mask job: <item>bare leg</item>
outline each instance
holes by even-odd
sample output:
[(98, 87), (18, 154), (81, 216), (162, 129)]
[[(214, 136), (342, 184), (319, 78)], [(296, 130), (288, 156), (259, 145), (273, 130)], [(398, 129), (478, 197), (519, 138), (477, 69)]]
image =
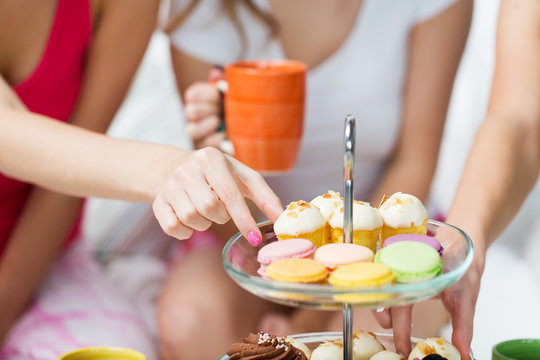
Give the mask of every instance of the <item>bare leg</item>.
[(251, 295), (232, 281), (225, 272), (221, 263), (221, 249), (213, 248), (196, 249), (179, 262), (168, 278), (158, 304), (158, 322), (160, 337), (160, 348), (164, 359), (170, 360), (183, 359), (215, 359), (224, 354), (230, 344), (240, 340), (251, 332), (256, 332), (260, 330), (257, 326), (258, 317), (265, 311), (277, 310), (278, 306)]

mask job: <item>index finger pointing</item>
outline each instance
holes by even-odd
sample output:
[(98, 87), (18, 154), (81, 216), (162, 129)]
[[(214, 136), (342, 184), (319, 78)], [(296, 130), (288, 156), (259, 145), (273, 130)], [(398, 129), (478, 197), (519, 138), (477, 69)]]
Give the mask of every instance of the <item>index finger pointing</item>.
[(277, 195), (273, 192), (260, 173), (252, 169), (233, 158), (226, 156), (232, 165), (241, 183), (244, 187), (245, 195), (252, 200), (257, 206), (272, 222), (276, 221), (283, 211), (283, 207)]
[[(261, 233), (256, 223), (251, 214), (242, 194), (233, 180), (230, 178), (221, 180), (230, 184), (225, 188), (220, 188), (220, 186), (214, 189), (220, 200), (222, 201), (233, 221), (241, 233), (254, 245), (258, 245), (261, 240)], [(230, 177), (226, 175), (223, 177), (227, 178)]]
[(226, 160), (222, 153), (218, 153), (222, 160), (216, 161), (209, 161), (213, 165), (207, 169), (206, 174), (207, 181), (226, 208), (233, 221), (242, 234), (253, 244), (257, 245), (260, 243), (261, 235), (260, 231), (248, 208), (243, 195), (240, 190), (227, 165)]

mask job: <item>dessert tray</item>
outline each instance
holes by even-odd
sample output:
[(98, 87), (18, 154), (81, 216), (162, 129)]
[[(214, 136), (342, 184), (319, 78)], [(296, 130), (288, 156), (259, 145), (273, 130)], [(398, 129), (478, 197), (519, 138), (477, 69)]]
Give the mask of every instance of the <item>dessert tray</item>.
[[(353, 324), (352, 307), (373, 308), (382, 308), (405, 305), (428, 299), (438, 294), (450, 286), (465, 274), (473, 259), (473, 245), (467, 234), (455, 226), (434, 220), (427, 220), (426, 227), (427, 235), (436, 238), (445, 250), (442, 256), (442, 273), (432, 278), (414, 282), (398, 283), (369, 287), (338, 287), (325, 283), (302, 283), (282, 282), (260, 277), (257, 272), (260, 265), (257, 259), (258, 251), (267, 244), (278, 241), (271, 222), (264, 222), (259, 224), (262, 240), (259, 246), (253, 246), (239, 233), (233, 236), (224, 247), (222, 258), (225, 270), (238, 285), (255, 295), (273, 302), (293, 307), (310, 308), (325, 310), (343, 309), (343, 333), (320, 333), (297, 335), (297, 340), (317, 346), (315, 339), (320, 335), (319, 343), (324, 340), (333, 340), (332, 336), (343, 339), (343, 359), (352, 360)], [(352, 243), (353, 239), (353, 184), (355, 140), (355, 119), (350, 115), (345, 118), (344, 129), (344, 152), (343, 243)], [(381, 339), (388, 341), (388, 348), (393, 348), (393, 336), (381, 334)]]
[[(292, 339), (306, 345), (310, 352), (312, 352), (321, 344), (325, 342), (343, 341), (343, 332), (314, 332), (312, 333), (304, 333), (287, 336), (287, 339)], [(387, 351), (395, 352), (394, 338), (392, 334), (388, 333), (370, 333)], [(413, 348), (420, 342), (425, 340), (419, 338), (411, 337), (411, 348)], [(229, 355), (223, 355), (217, 360), (229, 360)], [(475, 360), (471, 351), (469, 355), (471, 359)]]
[(225, 269), (231, 278), (242, 287), (255, 295), (274, 302), (294, 307), (313, 308), (328, 310), (342, 309), (346, 303), (354, 307), (375, 308), (382, 307), (399, 306), (424, 300), (433, 297), (451, 285), (465, 273), (471, 262), (473, 257), (472, 243), (467, 234), (454, 226), (433, 220), (428, 220), (427, 225), (428, 235), (436, 237), (441, 243), (445, 249), (442, 259), (444, 273), (431, 279), (412, 283), (396, 284), (380, 287), (341, 288), (330, 285), (289, 283), (276, 281), (260, 277), (257, 272), (260, 265), (257, 261), (257, 254), (260, 248), (271, 242), (278, 241), (273, 231), (273, 225), (269, 222), (261, 223), (262, 243), (255, 248), (239, 233), (232, 237), (224, 248), (222, 258)]
[[(343, 333), (339, 332), (315, 332), (313, 333), (307, 333), (292, 335), (287, 337), (301, 342), (307, 346), (310, 351), (312, 351), (318, 347), (322, 343), (326, 341), (342, 341), (343, 337)], [(392, 334), (382, 333), (375, 333), (377, 340), (383, 345), (385, 349), (391, 351), (395, 351), (394, 343), (394, 339)], [(417, 342), (422, 340), (412, 337), (411, 340), (411, 347), (415, 346)], [(229, 359), (228, 355), (224, 355), (217, 360), (227, 360)]]

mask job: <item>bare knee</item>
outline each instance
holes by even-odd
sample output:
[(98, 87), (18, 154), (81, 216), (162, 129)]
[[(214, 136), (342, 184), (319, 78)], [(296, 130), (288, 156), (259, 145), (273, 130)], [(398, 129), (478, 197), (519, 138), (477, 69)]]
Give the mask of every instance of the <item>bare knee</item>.
[(197, 339), (200, 339), (205, 327), (208, 328), (208, 313), (201, 307), (194, 304), (178, 303), (173, 306), (160, 306), (158, 309), (158, 319), (159, 342), (161, 352), (164, 359), (173, 360), (198, 359), (197, 352), (198, 343)]

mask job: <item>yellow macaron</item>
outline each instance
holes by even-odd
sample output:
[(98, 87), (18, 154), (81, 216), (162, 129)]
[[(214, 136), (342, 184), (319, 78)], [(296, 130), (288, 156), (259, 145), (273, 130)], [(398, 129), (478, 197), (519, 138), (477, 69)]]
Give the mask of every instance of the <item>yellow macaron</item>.
[(345, 265), (338, 268), (330, 274), (329, 283), (338, 287), (363, 287), (380, 286), (393, 283), (394, 275), (390, 268), (384, 265), (378, 263), (364, 262), (359, 262)]
[(280, 281), (298, 283), (314, 283), (322, 281), (326, 279), (328, 272), (325, 266), (315, 260), (302, 258), (292, 258), (275, 261), (271, 263), (266, 269), (266, 276), (273, 280)]

